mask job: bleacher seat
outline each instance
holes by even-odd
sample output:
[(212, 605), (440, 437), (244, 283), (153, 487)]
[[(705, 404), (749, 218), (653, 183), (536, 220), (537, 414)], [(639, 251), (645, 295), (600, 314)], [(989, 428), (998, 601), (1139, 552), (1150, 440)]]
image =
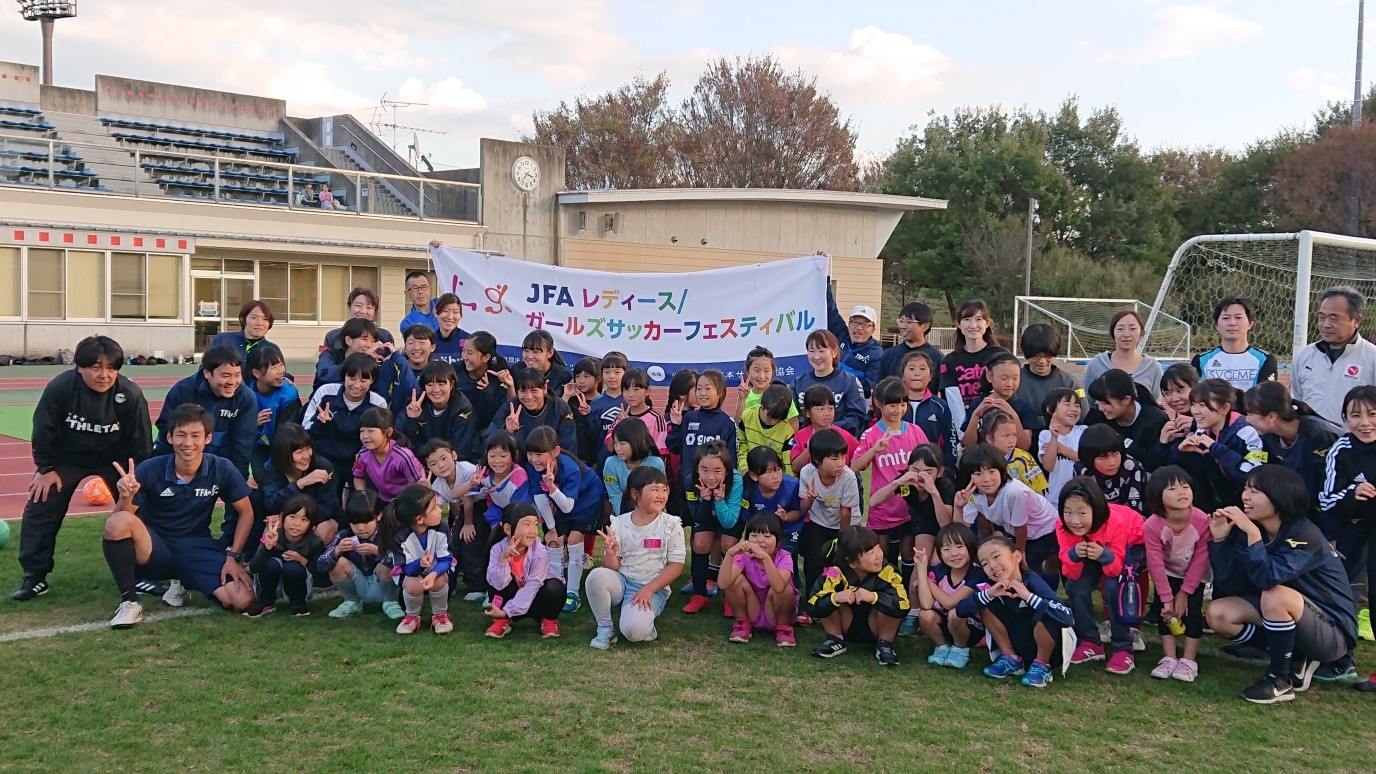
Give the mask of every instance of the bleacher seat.
[[(49, 143), (46, 138), (23, 139), (12, 136), (0, 136), (0, 181), (5, 183), (82, 189), (108, 190), (100, 185), (98, 173), (85, 168), (84, 159), (71, 147), (58, 142), (51, 146), (51, 174), (49, 168)], [(0, 106), (0, 115), (22, 115), (32, 120), (25, 122), (16, 122), (8, 119), (0, 120), (0, 129), (13, 129), (12, 124), (19, 123), (26, 128), (46, 131), (54, 127), (43, 120), (41, 111), (11, 106)]]

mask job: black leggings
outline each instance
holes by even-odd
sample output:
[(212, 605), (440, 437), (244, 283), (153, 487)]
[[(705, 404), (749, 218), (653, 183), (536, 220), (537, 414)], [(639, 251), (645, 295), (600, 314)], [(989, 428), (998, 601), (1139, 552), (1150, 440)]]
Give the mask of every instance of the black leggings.
[(306, 567), (295, 561), (271, 557), (262, 568), (255, 573), (257, 582), (257, 603), (264, 606), (272, 605), (276, 601), (278, 586), (282, 586), (291, 604), (302, 605), (306, 603), (308, 571)]
[[(525, 613), (511, 618), (513, 622), (529, 618), (557, 620), (565, 603), (566, 587), (564, 582), (556, 578), (550, 578), (545, 580), (541, 587), (536, 593), (529, 608)], [(513, 581), (504, 589), (492, 591), (494, 597), (501, 596), (504, 601), (510, 601), (521, 588)]]
[[(1203, 605), (1203, 584), (1201, 583), (1187, 598), (1187, 611), (1175, 610), (1176, 614), (1185, 625), (1185, 638), (1202, 639), (1204, 626)], [(1152, 597), (1152, 602), (1150, 608), (1151, 614), (1159, 616), (1162, 606), (1158, 590)], [(1172, 597), (1178, 593), (1183, 585), (1183, 578), (1168, 577)], [(1170, 634), (1168, 627), (1164, 619), (1158, 625), (1158, 635), (1165, 636)]]
[(1376, 616), (1376, 597), (1370, 593), (1371, 585), (1376, 578), (1376, 518), (1364, 518), (1362, 519), (1345, 519), (1340, 522), (1336, 543), (1336, 549), (1343, 557), (1343, 562), (1349, 579), (1355, 586), (1364, 572), (1368, 589), (1368, 609)]
[(802, 528), (800, 546), (800, 552), (803, 557), (803, 570), (805, 581), (803, 595), (805, 599), (812, 594), (826, 564), (825, 556), (827, 548), (837, 537), (839, 530), (819, 526), (811, 522), (805, 522)]

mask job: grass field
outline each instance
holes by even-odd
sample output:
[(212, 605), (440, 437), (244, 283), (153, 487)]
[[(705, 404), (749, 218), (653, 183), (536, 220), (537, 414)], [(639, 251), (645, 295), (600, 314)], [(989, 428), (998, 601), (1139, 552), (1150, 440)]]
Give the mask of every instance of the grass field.
[[(527, 622), (501, 642), (482, 637), (486, 621), (475, 606), (454, 600), (456, 632), (443, 638), (425, 632), (401, 638), (377, 611), (341, 622), (324, 616), (337, 599), (316, 599), (308, 620), (277, 614), (256, 621), (218, 611), (143, 624), (124, 633), (104, 629), (3, 641), (27, 630), (107, 620), (118, 600), (99, 550), (100, 518), (71, 519), (61, 534), (53, 592), (28, 604), (0, 603), (0, 771), (315, 771), (932, 771), (936, 770), (1141, 771), (1370, 771), (1376, 743), (1376, 704), (1346, 687), (1318, 686), (1289, 704), (1258, 708), (1235, 697), (1259, 672), (1259, 666), (1205, 655), (1200, 680), (1192, 685), (1152, 680), (1147, 674), (1159, 654), (1153, 644), (1129, 677), (1108, 676), (1099, 666), (1077, 667), (1043, 692), (983, 678), (974, 666), (960, 672), (927, 666), (928, 643), (900, 640), (901, 667), (885, 671), (861, 648), (828, 663), (808, 655), (822, 633), (800, 629), (798, 649), (778, 649), (767, 636), (742, 646), (725, 642), (729, 625), (716, 605), (695, 618), (678, 613), (684, 597), (673, 595), (656, 642), (591, 651), (592, 619), (586, 609), (566, 618), (562, 639), (542, 641)], [(7, 592), (18, 583), (14, 537), (0, 553), (0, 588)], [(146, 615), (171, 610), (146, 600)]]

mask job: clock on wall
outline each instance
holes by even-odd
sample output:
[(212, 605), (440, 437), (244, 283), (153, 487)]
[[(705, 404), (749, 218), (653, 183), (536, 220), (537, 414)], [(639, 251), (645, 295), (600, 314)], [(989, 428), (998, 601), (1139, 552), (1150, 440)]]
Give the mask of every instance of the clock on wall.
[(536, 188), (540, 180), (540, 169), (538, 164), (533, 158), (526, 156), (520, 156), (512, 164), (512, 179), (518, 189), (529, 192)]

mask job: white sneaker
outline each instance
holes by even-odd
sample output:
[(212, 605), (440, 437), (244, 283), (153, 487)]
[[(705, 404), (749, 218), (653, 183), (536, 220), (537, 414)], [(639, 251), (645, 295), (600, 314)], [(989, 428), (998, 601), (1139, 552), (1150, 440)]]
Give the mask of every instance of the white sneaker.
[(1140, 630), (1136, 629), (1131, 629), (1132, 648), (1133, 652), (1143, 652), (1147, 649)]
[(141, 622), (143, 614), (142, 606), (138, 602), (122, 601), (115, 615), (110, 621), (109, 625), (113, 629), (124, 629), (129, 628)]
[(184, 606), (188, 593), (180, 581), (175, 579), (171, 581), (168, 591), (162, 595), (162, 601), (166, 604), (173, 607), (179, 607)]
[(1099, 622), (1098, 626), (1100, 642), (1104, 644), (1110, 643), (1112, 639), (1111, 629), (1111, 625), (1107, 620)]
[(471, 592), (463, 595), (463, 601), (471, 603), (477, 602), (481, 602), (486, 598), (486, 593), (482, 592)]

